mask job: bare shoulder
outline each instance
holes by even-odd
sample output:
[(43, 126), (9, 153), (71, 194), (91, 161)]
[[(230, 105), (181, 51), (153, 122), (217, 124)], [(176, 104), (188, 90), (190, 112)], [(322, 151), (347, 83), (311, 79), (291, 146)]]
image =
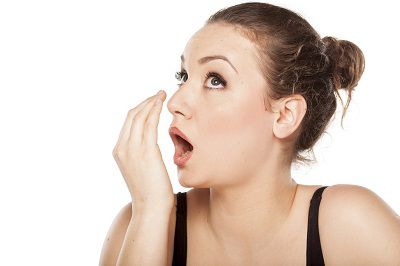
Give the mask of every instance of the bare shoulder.
[(327, 264), (344, 265), (344, 264), (383, 265), (400, 265), (400, 217), (384, 200), (371, 190), (362, 186), (347, 184), (336, 184), (328, 187), (324, 190), (319, 209), (319, 230), (324, 259)]

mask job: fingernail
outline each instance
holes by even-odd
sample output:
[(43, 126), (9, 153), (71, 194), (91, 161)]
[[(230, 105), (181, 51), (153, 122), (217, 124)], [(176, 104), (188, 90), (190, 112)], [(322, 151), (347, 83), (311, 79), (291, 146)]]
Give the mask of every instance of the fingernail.
[(163, 90), (159, 90), (157, 94), (160, 95), (162, 91)]

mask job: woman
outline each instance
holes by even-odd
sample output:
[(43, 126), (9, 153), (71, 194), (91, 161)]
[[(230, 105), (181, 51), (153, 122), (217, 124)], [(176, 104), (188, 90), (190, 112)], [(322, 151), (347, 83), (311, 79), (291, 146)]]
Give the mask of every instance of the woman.
[(175, 76), (181, 81), (179, 88), (166, 104), (174, 119), (169, 132), (176, 149), (174, 160), (178, 167), (179, 182), (182, 186), (194, 188), (186, 193), (174, 194), (157, 142), (157, 127), (163, 101), (167, 98), (164, 91), (147, 99), (129, 112), (113, 153), (132, 197), (132, 203), (127, 204), (116, 217), (108, 233), (100, 259), (100, 265), (279, 265), (400, 265), (400, 217), (376, 194), (364, 187), (353, 185), (314, 186), (297, 184), (291, 177), (291, 164), (311, 161), (300, 153), (310, 152), (330, 121), (336, 109), (336, 96), (340, 99), (339, 89), (344, 89), (349, 94), (344, 113), (348, 106), (351, 95), (364, 70), (364, 55), (354, 43), (330, 37), (322, 38), (302, 17), (287, 9), (264, 3), (251, 2), (237, 5), (221, 10), (209, 18), (205, 26), (195, 33), (187, 44), (182, 55), (182, 70)]

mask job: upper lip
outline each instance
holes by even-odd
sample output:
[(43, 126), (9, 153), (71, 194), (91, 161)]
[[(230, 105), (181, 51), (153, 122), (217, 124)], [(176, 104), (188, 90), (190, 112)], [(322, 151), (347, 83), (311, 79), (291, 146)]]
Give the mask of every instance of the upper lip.
[(194, 147), (193, 145), (187, 136), (178, 128), (174, 126), (173, 126), (169, 128), (169, 134), (171, 137), (175, 145), (177, 141), (177, 135), (184, 139)]

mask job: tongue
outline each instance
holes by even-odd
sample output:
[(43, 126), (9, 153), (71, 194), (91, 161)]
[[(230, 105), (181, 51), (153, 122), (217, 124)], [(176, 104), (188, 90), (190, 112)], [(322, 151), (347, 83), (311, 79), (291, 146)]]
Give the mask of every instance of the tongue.
[(180, 146), (179, 144), (179, 146), (181, 153), (182, 154), (186, 152), (187, 151), (192, 151), (193, 149), (192, 145), (182, 138), (178, 136)]

